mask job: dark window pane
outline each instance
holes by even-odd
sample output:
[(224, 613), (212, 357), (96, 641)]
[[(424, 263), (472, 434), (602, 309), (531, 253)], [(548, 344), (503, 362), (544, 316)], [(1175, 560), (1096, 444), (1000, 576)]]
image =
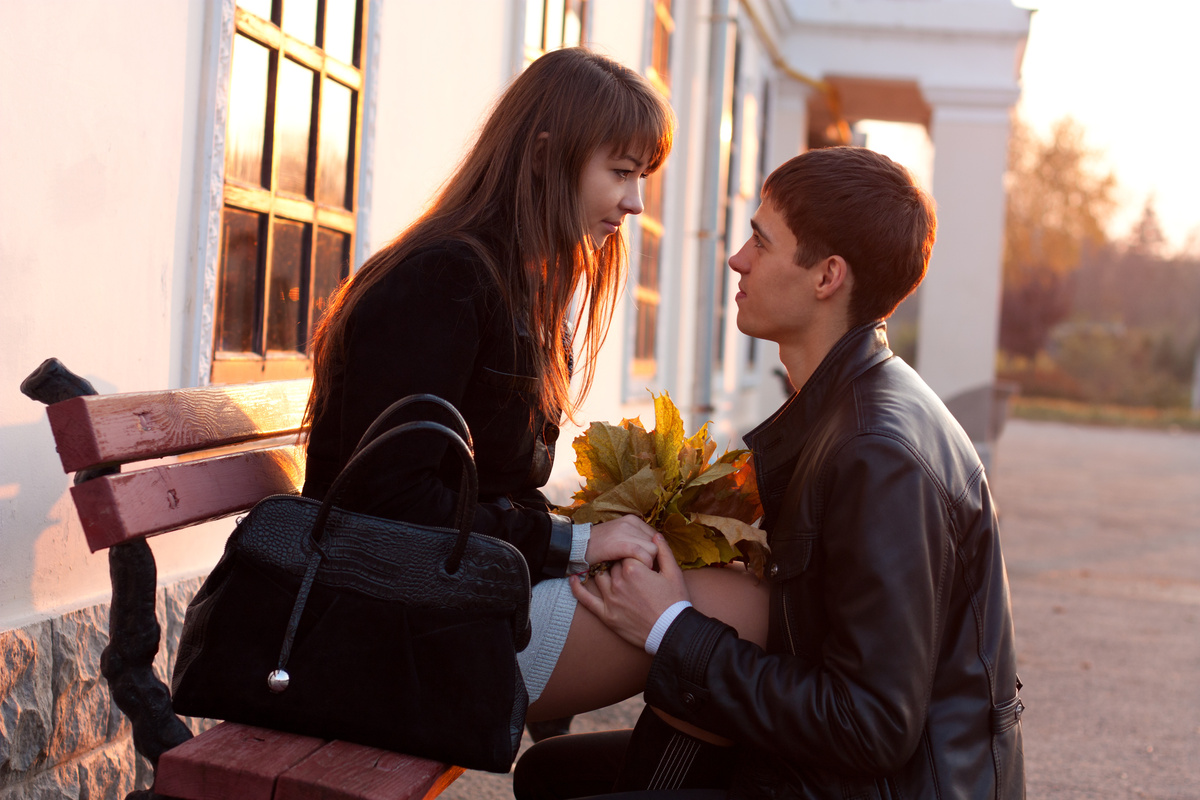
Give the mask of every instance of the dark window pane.
[(660, 169), (646, 178), (643, 193), (644, 216), (655, 220), (661, 223), (662, 219), (662, 204), (663, 192), (664, 170)]
[(319, 203), (351, 209), (347, 190), (351, 184), (349, 173), (352, 165), (351, 148), (353, 93), (348, 87), (329, 79), (325, 79), (321, 110), (320, 145), (319, 167), (320, 171), (317, 199)]
[(654, 360), (656, 356), (656, 340), (658, 304), (643, 301), (638, 303), (637, 312), (637, 328), (634, 358), (641, 360)]
[(309, 44), (316, 45), (317, 13), (317, 0), (283, 0), (282, 22), (281, 27), (283, 31)]
[(236, 5), (268, 21), (272, 19), (272, 0), (238, 0)]
[(642, 253), (639, 265), (638, 285), (651, 290), (657, 293), (659, 286), (659, 277), (658, 272), (661, 241), (659, 236), (643, 228), (642, 237)]
[(525, 43), (527, 47), (539, 50), (543, 48), (543, 31), (545, 16), (545, 0), (527, 0), (526, 5), (525, 36)]
[(257, 185), (265, 185), (263, 178), (263, 161), (267, 111), (267, 95), (270, 54), (267, 48), (239, 34), (234, 39), (228, 112), (228, 130), (225, 167), (227, 178)]
[(281, 62), (276, 104), (276, 116), (277, 146), (279, 150), (277, 190), (304, 196), (308, 196), (308, 179), (312, 125), (313, 95), (315, 73), (293, 61), (285, 59)]
[(274, 223), (272, 251), (272, 261), (269, 272), (269, 289), (267, 301), (267, 350), (302, 351), (306, 335), (305, 326), (307, 296), (303, 282), (306, 246), (306, 224), (278, 219)]
[(350, 235), (324, 228), (318, 228), (313, 287), (313, 329), (324, 315), (330, 297), (344, 278), (348, 276)]
[(659, 302), (659, 266), (661, 243), (659, 236), (643, 228), (642, 235), (642, 253), (639, 262), (637, 289), (635, 293), (637, 305), (637, 314), (634, 357), (638, 359), (655, 359), (656, 353), (657, 316)]
[(354, 62), (354, 49), (357, 18), (357, 0), (326, 0), (324, 50), (326, 54), (350, 65)]
[(218, 316), (217, 351), (250, 352), (255, 349), (255, 332), (257, 328), (257, 282), (259, 259), (261, 218), (259, 214), (225, 207), (223, 217)]
[(671, 15), (671, 1), (657, 3), (653, 32), (651, 65), (666, 86), (670, 86), (670, 45), (671, 31), (669, 27)]

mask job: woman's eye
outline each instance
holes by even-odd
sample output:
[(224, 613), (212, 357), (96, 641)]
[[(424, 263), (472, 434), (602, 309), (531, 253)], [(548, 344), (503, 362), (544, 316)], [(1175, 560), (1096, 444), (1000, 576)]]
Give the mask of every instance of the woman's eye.
[(622, 170), (618, 169), (613, 171), (622, 179), (626, 179), (632, 172), (632, 170)]

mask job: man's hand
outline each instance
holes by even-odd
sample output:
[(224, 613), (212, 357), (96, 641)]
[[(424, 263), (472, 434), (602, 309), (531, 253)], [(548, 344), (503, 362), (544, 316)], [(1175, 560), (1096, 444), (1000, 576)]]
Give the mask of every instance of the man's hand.
[(593, 525), (591, 531), (585, 559), (589, 564), (626, 559), (634, 559), (649, 568), (653, 567), (656, 551), (653, 541), (656, 531), (639, 517), (632, 515), (626, 515), (610, 521)]
[(690, 600), (682, 573), (664, 536), (656, 533), (653, 540), (656, 550), (658, 571), (654, 571), (638, 560), (627, 558), (584, 583), (578, 576), (571, 578), (571, 588), (578, 602), (625, 640), (639, 649), (643, 648), (651, 628), (665, 610), (678, 600)]

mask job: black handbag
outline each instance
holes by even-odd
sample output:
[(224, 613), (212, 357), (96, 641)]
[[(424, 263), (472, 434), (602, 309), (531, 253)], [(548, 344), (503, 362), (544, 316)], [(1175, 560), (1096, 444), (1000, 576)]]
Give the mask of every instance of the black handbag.
[[(220, 560), (187, 609), (172, 684), (173, 706), (178, 713), (233, 721), (384, 748), (475, 769), (507, 773), (518, 751), (528, 699), (515, 656), (529, 641), (530, 578), (524, 557), (510, 543), (471, 532), (477, 498), (477, 480), (471, 449), (452, 429), (431, 421), (407, 422), (375, 436), (395, 409), (420, 399), (449, 407), (469, 439), (465, 424), (450, 404), (432, 396), (414, 396), (395, 403), (374, 422), (322, 502), (294, 495), (276, 495), (261, 500), (237, 525)], [(352, 476), (393, 441), (414, 431), (434, 431), (448, 438), (464, 463), (454, 529), (411, 524), (338, 509), (335, 503)]]

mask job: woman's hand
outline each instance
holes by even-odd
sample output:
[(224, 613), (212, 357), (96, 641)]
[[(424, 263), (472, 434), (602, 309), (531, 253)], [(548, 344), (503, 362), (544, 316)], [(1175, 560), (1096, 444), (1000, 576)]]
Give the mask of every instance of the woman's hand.
[(585, 557), (586, 561), (590, 564), (631, 558), (643, 564), (648, 568), (652, 568), (658, 551), (653, 539), (656, 531), (638, 517), (633, 515), (627, 515), (617, 519), (593, 525)]
[(665, 610), (678, 600), (690, 600), (684, 577), (665, 538), (660, 535), (653, 541), (659, 567), (657, 571), (632, 560), (625, 560), (600, 574), (586, 584), (577, 576), (570, 579), (571, 589), (578, 602), (626, 641), (639, 649), (643, 647), (654, 624)]

